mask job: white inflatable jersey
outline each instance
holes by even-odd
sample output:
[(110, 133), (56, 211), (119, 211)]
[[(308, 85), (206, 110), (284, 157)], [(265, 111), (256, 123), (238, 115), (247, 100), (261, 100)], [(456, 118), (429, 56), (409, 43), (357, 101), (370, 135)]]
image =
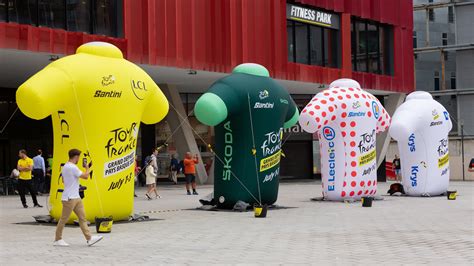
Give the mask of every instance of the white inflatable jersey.
[(389, 131), (390, 136), (398, 141), (404, 190), (408, 195), (415, 196), (430, 196), (439, 195), (446, 192), (449, 184), (449, 178), (450, 174), (449, 167), (448, 140), (448, 134), (452, 127), (452, 123), (449, 114), (443, 106), (432, 98), (430, 94), (426, 92), (417, 91), (408, 95), (404, 103), (398, 107), (393, 117), (392, 124)]
[(303, 110), (298, 121), (304, 130), (310, 133), (317, 132), (319, 138), (321, 155), (321, 166), (323, 193), (324, 199), (330, 200), (359, 199), (363, 196), (373, 195), (377, 192), (376, 139), (376, 133), (386, 130), (390, 123), (390, 117), (377, 99), (371, 94), (361, 89), (356, 81), (348, 79), (341, 79), (333, 82), (329, 88), (317, 94)]

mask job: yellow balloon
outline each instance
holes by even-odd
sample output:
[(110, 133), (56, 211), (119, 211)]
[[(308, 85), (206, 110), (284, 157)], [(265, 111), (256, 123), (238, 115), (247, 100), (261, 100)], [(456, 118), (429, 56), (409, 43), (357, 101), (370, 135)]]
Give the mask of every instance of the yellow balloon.
[[(67, 56), (50, 64), (22, 84), (17, 91), (16, 96), (19, 108), (27, 116), (34, 119), (42, 119), (51, 115), (54, 134), (54, 158), (50, 194), (51, 216), (58, 221), (62, 210), (61, 198), (63, 185), (61, 175), (61, 166), (68, 161), (68, 151), (73, 148), (81, 150), (83, 154), (78, 165), (82, 169), (82, 158), (86, 158), (88, 163), (92, 163), (90, 179), (80, 181), (82, 186), (86, 186), (84, 201), (87, 219), (92, 222), (95, 217), (112, 216), (115, 221), (127, 219), (133, 212), (134, 169), (135, 155), (140, 122), (148, 124), (157, 123), (165, 117), (169, 109), (168, 101), (154, 81), (138, 66), (124, 59), (120, 50), (111, 44), (102, 42), (92, 42), (84, 44), (78, 48), (75, 55)], [(70, 222), (77, 218), (72, 215)]]

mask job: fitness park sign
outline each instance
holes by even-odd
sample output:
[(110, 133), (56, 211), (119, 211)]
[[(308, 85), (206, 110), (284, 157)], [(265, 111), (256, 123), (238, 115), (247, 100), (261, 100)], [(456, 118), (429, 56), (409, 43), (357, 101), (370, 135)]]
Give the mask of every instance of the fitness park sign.
[(295, 5), (291, 4), (287, 4), (286, 9), (287, 19), (319, 26), (334, 29), (340, 29), (340, 19), (338, 14), (328, 12), (309, 8)]

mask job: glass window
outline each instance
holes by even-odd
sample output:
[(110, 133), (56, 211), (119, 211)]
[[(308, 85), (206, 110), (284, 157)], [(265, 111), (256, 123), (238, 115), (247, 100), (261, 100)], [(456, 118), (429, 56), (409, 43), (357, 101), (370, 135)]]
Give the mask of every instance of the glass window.
[[(391, 27), (381, 24), (353, 19), (351, 27), (351, 38), (352, 52), (351, 56), (352, 62), (352, 69), (356, 71), (390, 75), (392, 74), (393, 56), (393, 36)], [(416, 33), (414, 33), (414, 44), (416, 41)]]
[(8, 21), (17, 23), (24, 24), (36, 25), (37, 21), (37, 5), (36, 0), (26, 0), (22, 1), (6, 0), (8, 4), (7, 13), (8, 11)]
[(90, 17), (90, 9), (91, 11), (90, 1), (80, 0), (66, 0), (67, 22), (67, 30), (71, 31), (84, 32), (91, 32)]
[(294, 22), (289, 20), (287, 20), (287, 37), (288, 55), (288, 61), (291, 62), (295, 62), (295, 53), (294, 36), (295, 32), (294, 31)]
[(413, 48), (417, 48), (417, 35), (416, 31), (413, 31)]
[(389, 75), (393, 75), (393, 36), (391, 27), (383, 26), (379, 26), (379, 31), (380, 29), (379, 36), (380, 40), (379, 44), (380, 52), (380, 66), (381, 74)]
[(367, 48), (369, 61), (368, 62), (368, 66), (369, 70), (368, 71), (372, 73), (380, 73), (379, 66), (379, 41), (378, 26), (370, 23), (368, 23), (367, 26), (367, 36), (368, 40), (367, 44), (368, 44)]
[(353, 21), (351, 24), (351, 54), (352, 70), (354, 71), (358, 70), (356, 68), (357, 59), (356, 57), (357, 43), (357, 31), (355, 27), (355, 23)]
[(427, 13), (428, 12), (429, 21), (434, 21), (435, 19), (435, 14), (433, 9), (428, 9)]
[(334, 67), (339, 67), (339, 56), (340, 46), (339, 35), (338, 31), (325, 28), (324, 31), (323, 39), (324, 53), (324, 62), (323, 66)]
[(117, 8), (116, 1), (108, 0), (96, 0), (94, 9), (95, 13), (94, 25), (93, 34), (105, 35), (110, 36), (117, 36)]
[(456, 88), (456, 73), (454, 72), (452, 72), (451, 75), (450, 83), (451, 87), (451, 89), (455, 90)]
[(323, 53), (323, 41), (322, 41), (324, 37), (323, 34), (323, 28), (314, 26), (310, 26), (310, 64), (312, 65), (316, 65), (323, 66), (324, 62)]
[(436, 71), (434, 73), (434, 89), (435, 91), (439, 91), (440, 89), (440, 84), (439, 73), (440, 72)]
[(65, 28), (65, 1), (61, 0), (39, 0), (38, 3), (38, 25), (53, 28)]
[(295, 22), (295, 36), (296, 58), (296, 63), (309, 64), (309, 40), (308, 25), (303, 23)]
[(59, 28), (71, 31), (83, 32), (101, 35), (120, 37), (123, 35), (122, 28), (123, 19), (122, 18), (123, 0), (0, 0), (0, 21), (15, 22), (21, 24), (27, 24), (52, 28)]
[(367, 29), (367, 24), (364, 22), (356, 22), (356, 26), (355, 26), (357, 34), (356, 39), (356, 60), (357, 58), (356, 66), (356, 70), (359, 71), (368, 72), (367, 63), (367, 57), (368, 59), (367, 50), (367, 33), (366, 35)]
[(7, 21), (7, 0), (0, 0), (0, 21)]
[(288, 61), (303, 64), (316, 65), (320, 66), (337, 68), (340, 67), (340, 43), (339, 30), (332, 29), (294, 21), (287, 20), (287, 29)]
[(448, 40), (447, 33), (442, 33), (442, 45), (445, 46), (448, 44)]
[(450, 23), (454, 23), (454, 11), (453, 6), (449, 6), (448, 9), (448, 22)]

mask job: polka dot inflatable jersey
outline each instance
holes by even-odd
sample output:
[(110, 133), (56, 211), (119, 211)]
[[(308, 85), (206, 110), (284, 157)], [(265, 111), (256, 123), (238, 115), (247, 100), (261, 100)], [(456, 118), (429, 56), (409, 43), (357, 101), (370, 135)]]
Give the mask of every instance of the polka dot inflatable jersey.
[(329, 88), (315, 95), (303, 110), (299, 119), (299, 123), (303, 130), (310, 133), (317, 133), (320, 141), (322, 182), (324, 199), (329, 200), (359, 199), (364, 196), (375, 195), (377, 190), (376, 171), (376, 134), (388, 129), (391, 118), (376, 98), (371, 94), (361, 89), (359, 83), (350, 79), (340, 79), (331, 83)]

